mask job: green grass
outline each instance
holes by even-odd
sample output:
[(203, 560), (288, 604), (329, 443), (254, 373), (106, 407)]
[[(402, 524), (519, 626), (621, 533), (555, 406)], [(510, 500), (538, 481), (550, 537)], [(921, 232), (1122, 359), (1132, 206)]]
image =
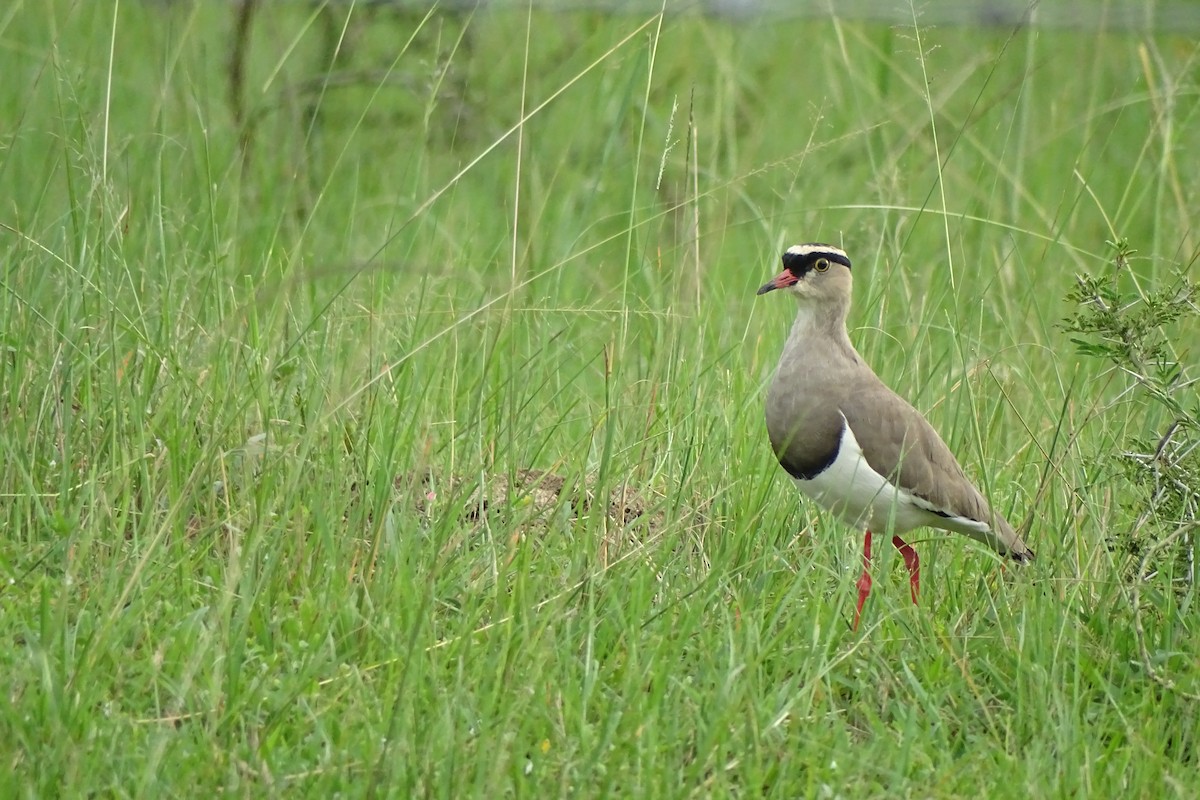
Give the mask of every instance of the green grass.
[[(505, 13), (393, 15), (267, 3), (254, 24), (243, 87), (250, 143), (243, 159), (225, 84), (233, 16), (227, 4), (57, 3), (0, 11), (0, 334), (0, 634), (0, 764), (11, 796), (313, 795), (726, 797), (1195, 796), (1200, 636), (1193, 590), (1169, 592), (1164, 574), (1140, 592), (1148, 657), (1172, 688), (1151, 679), (1139, 648), (1124, 561), (1106, 543), (1130, 526), (1137, 494), (1106, 471), (1104, 456), (1169, 424), (1101, 363), (1078, 356), (1060, 326), (1076, 272), (1112, 269), (1105, 241), (1124, 236), (1137, 251), (1127, 279), (1151, 286), (1196, 263), (1195, 175), (1200, 174), (1200, 49), (1191, 39), (1068, 32), (905, 28), (844, 22)], [(895, 554), (882, 558), (862, 631), (850, 631), (859, 537), (802, 503), (770, 453), (761, 416), (764, 391), (793, 312), (785, 298), (754, 296), (786, 245), (814, 239), (844, 244), (855, 262), (854, 340), (882, 377), (924, 410), (1003, 512), (1030, 523), (1038, 564), (1016, 574), (964, 537), (921, 536), (925, 594), (915, 610)], [(1198, 338), (1184, 328), (1171, 333), (1186, 361)], [(531, 486), (529, 469), (550, 472), (550, 488)]]

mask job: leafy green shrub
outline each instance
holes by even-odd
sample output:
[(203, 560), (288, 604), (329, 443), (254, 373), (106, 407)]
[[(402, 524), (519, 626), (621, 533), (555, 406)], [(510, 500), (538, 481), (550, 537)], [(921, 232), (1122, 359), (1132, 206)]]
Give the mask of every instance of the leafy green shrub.
[(1127, 507), (1132, 521), (1127, 530), (1112, 533), (1110, 545), (1130, 557), (1130, 578), (1146, 578), (1170, 567), (1179, 587), (1187, 589), (1195, 585), (1197, 512), (1200, 505), (1200, 402), (1196, 378), (1188, 376), (1177, 345), (1186, 320), (1200, 318), (1200, 286), (1179, 270), (1167, 286), (1147, 291), (1132, 276), (1122, 279), (1135, 252), (1125, 239), (1107, 242), (1113, 253), (1112, 268), (1098, 276), (1080, 275), (1067, 297), (1077, 308), (1064, 324), (1079, 354), (1108, 362), (1121, 388), (1117, 400), (1140, 401), (1146, 405), (1146, 427), (1151, 427), (1157, 417), (1164, 421), (1158, 436), (1132, 436), (1126, 448), (1099, 455), (1097, 462), (1131, 487)]

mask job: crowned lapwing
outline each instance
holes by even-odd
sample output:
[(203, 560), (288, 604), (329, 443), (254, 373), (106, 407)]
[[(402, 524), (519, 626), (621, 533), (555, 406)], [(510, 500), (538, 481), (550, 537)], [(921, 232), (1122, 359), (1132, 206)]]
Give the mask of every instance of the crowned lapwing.
[(863, 563), (854, 622), (856, 629), (871, 586), (870, 567), (872, 529), (892, 529), (892, 543), (902, 553), (910, 578), (912, 600), (916, 603), (919, 590), (919, 560), (916, 551), (900, 536), (917, 527), (927, 526), (965, 534), (1022, 563), (1035, 556), (1004, 518), (994, 510), (966, 476), (952, 453), (920, 412), (884, 385), (853, 347), (846, 328), (852, 285), (850, 260), (844, 250), (824, 244), (809, 243), (792, 246), (782, 256), (783, 271), (757, 291), (759, 295), (785, 289), (798, 300), (798, 312), (767, 395), (766, 420), (771, 445), (779, 461), (804, 494), (848, 524), (864, 529)]

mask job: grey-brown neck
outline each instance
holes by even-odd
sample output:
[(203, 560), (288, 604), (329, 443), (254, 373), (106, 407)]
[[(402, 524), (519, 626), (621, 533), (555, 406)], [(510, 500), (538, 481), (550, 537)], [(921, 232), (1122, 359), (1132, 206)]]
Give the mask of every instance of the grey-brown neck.
[(849, 309), (849, 297), (818, 301), (801, 297), (798, 301), (797, 314), (784, 349), (783, 360), (784, 364), (794, 355), (791, 351), (798, 349), (808, 352), (817, 352), (827, 359), (840, 355), (857, 361), (858, 357), (848, 336), (846, 321)]

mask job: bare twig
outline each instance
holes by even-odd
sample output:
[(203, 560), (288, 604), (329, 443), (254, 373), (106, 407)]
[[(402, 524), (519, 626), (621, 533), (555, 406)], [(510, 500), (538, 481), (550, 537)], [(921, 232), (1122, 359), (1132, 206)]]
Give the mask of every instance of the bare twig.
[(1180, 526), (1174, 532), (1150, 546), (1143, 556), (1138, 569), (1139, 579), (1134, 581), (1131, 593), (1131, 601), (1133, 608), (1135, 634), (1143, 667), (1150, 678), (1164, 688), (1192, 701), (1200, 702), (1200, 692), (1190, 691), (1178, 688), (1174, 681), (1162, 674), (1152, 665), (1146, 642), (1146, 636), (1142, 618), (1142, 610), (1140, 602), (1141, 588), (1144, 582), (1140, 578), (1147, 570), (1151, 561), (1158, 552), (1172, 546), (1175, 542), (1200, 526), (1200, 523), (1191, 522)]
[(252, 22), (259, 0), (239, 0), (236, 9), (234, 28), (234, 40), (230, 55), (228, 71), (228, 99), (232, 116), (239, 130), (239, 146), (243, 159), (248, 158), (250, 139), (250, 127), (246, 121), (244, 98), (245, 64)]

